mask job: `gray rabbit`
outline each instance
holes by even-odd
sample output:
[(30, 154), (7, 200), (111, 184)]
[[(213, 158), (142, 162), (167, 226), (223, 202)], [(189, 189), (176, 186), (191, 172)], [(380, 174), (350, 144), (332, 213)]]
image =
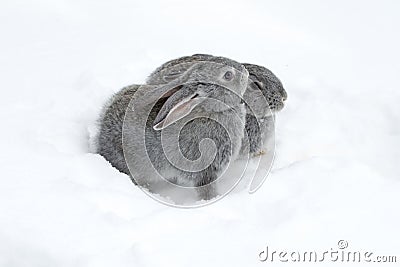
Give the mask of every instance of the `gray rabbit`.
[(160, 177), (178, 185), (196, 187), (201, 199), (211, 199), (217, 195), (214, 182), (227, 167), (238, 155), (241, 145), (244, 133), (246, 111), (242, 99), (248, 83), (248, 72), (242, 64), (226, 58), (218, 57), (213, 57), (205, 62), (197, 62), (189, 67), (175, 79), (168, 83), (161, 85), (128, 86), (124, 88), (113, 97), (101, 118), (97, 149), (113, 166), (125, 173), (133, 175), (134, 182), (145, 187), (150, 187), (151, 183), (160, 181)]
[[(242, 148), (240, 154), (245, 158), (250, 151), (250, 155), (255, 156), (264, 153), (262, 150), (263, 143), (267, 141), (268, 138), (273, 136), (275, 113), (281, 110), (284, 106), (284, 102), (287, 98), (287, 94), (281, 82), (271, 71), (264, 67), (252, 64), (243, 64), (249, 72), (249, 81), (248, 86), (243, 98), (246, 104), (246, 120), (245, 131), (248, 138), (248, 142), (242, 142)], [(151, 73), (146, 81), (147, 84), (157, 85), (164, 84), (176, 79), (195, 63), (198, 62), (211, 60), (214, 56), (206, 54), (194, 54), (196, 55), (182, 57), (166, 62)]]
[[(275, 122), (275, 114), (284, 108), (284, 103), (287, 98), (287, 94), (280, 80), (268, 69), (259, 65), (244, 63), (244, 65), (249, 72), (249, 83), (246, 91), (244, 97), (246, 101), (246, 123), (245, 128), (249, 141), (249, 150), (252, 155), (259, 155), (264, 153), (262, 146), (269, 138), (273, 137)], [(242, 155), (248, 149), (242, 147)]]

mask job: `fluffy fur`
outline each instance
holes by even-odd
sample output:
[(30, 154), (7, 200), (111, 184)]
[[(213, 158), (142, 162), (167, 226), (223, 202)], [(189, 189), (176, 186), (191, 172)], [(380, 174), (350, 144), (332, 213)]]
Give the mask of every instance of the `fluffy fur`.
[[(242, 64), (222, 57), (214, 57), (211, 61), (218, 64), (196, 63), (186, 69), (183, 75), (162, 86), (147, 85), (142, 87), (135, 85), (125, 87), (112, 98), (101, 119), (98, 141), (98, 152), (106, 158), (115, 167), (125, 173), (134, 175), (134, 182), (145, 187), (159, 179), (158, 175), (178, 185), (197, 187), (200, 199), (209, 199), (215, 197), (217, 192), (212, 182), (223, 172), (229, 162), (235, 160), (239, 152), (244, 133), (245, 107), (240, 99), (247, 88), (248, 78), (248, 72)], [(190, 113), (186, 115), (183, 119), (179, 117), (171, 124), (161, 130), (155, 128), (159, 123), (167, 121), (168, 116), (174, 117), (174, 112), (187, 103), (194, 103)], [(224, 74), (228, 71), (234, 72), (234, 78), (230, 81), (224, 80)], [(143, 127), (144, 133), (139, 131)], [(203, 142), (207, 137), (209, 141)]]
[[(273, 134), (274, 126), (275, 113), (281, 110), (284, 106), (284, 102), (287, 98), (287, 94), (280, 80), (267, 68), (258, 65), (245, 63), (244, 65), (249, 73), (249, 81), (246, 92), (243, 97), (246, 104), (246, 116), (245, 135), (247, 136), (242, 143), (241, 156), (246, 158), (248, 153), (253, 156), (263, 153), (262, 148), (263, 143)], [(196, 55), (182, 57), (168, 61), (151, 73), (146, 81), (147, 84), (155, 85), (159, 85), (167, 83), (179, 77), (191, 66), (197, 62), (214, 60), (216, 57), (205, 54), (194, 54)]]

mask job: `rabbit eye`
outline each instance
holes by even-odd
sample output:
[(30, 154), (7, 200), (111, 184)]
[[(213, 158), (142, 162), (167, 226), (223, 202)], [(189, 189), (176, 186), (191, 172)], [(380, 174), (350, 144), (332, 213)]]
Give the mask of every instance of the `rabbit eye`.
[(232, 80), (234, 76), (233, 72), (229, 71), (227, 71), (224, 75), (224, 79), (229, 81)]

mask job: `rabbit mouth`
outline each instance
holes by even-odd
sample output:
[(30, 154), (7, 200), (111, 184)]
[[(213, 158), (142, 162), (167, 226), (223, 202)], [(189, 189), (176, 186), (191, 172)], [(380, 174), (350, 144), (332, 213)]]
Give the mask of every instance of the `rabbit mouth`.
[(281, 102), (278, 104), (274, 103), (273, 105), (270, 105), (270, 109), (272, 113), (273, 112), (275, 113), (280, 111), (284, 108), (284, 104), (285, 103)]
[(284, 107), (285, 103), (284, 102), (285, 99), (283, 97), (279, 96), (276, 96), (268, 98), (268, 102), (270, 110), (273, 112), (277, 112), (281, 111)]

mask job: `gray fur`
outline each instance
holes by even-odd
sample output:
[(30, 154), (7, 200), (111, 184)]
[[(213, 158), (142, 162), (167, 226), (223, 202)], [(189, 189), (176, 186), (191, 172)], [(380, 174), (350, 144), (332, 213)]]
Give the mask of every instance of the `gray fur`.
[[(246, 104), (246, 123), (245, 130), (248, 138), (248, 142), (243, 141), (241, 152), (241, 156), (247, 156), (248, 150), (252, 156), (262, 153), (262, 144), (272, 135), (274, 123), (275, 113), (281, 110), (284, 106), (284, 102), (287, 98), (287, 94), (283, 87), (281, 82), (271, 71), (264, 67), (252, 64), (243, 64), (249, 72), (249, 81), (246, 92), (243, 97)], [(196, 62), (216, 60), (214, 56), (205, 54), (194, 54), (196, 55), (182, 57), (166, 62), (151, 73), (146, 81), (147, 84), (158, 85), (164, 84), (176, 79)]]
[[(134, 181), (145, 187), (158, 179), (157, 172), (170, 181), (182, 186), (192, 186), (197, 187), (201, 199), (209, 199), (216, 196), (216, 189), (212, 186), (204, 187), (214, 181), (226, 167), (228, 163), (236, 158), (239, 152), (244, 132), (244, 119), (246, 111), (241, 99), (247, 87), (248, 79), (248, 71), (239, 63), (225, 58), (215, 57), (212, 64), (197, 63), (192, 65), (171, 82), (161, 86), (148, 85), (140, 87), (136, 85), (125, 87), (112, 98), (111, 103), (105, 110), (101, 123), (98, 141), (98, 152), (106, 158), (115, 167), (121, 171), (128, 174), (132, 173), (135, 177)], [(199, 100), (190, 114), (174, 122), (162, 130), (155, 130), (155, 124), (165, 119), (183, 99)], [(232, 69), (235, 75), (232, 81), (223, 80), (223, 74)], [(211, 158), (211, 164), (199, 170), (197, 164), (187, 165), (188, 160), (202, 165)], [(169, 133), (176, 133), (176, 129), (180, 130), (177, 143)], [(144, 125), (144, 135), (138, 134), (138, 130)], [(208, 141), (201, 143), (207, 137), (214, 142), (215, 146)], [(148, 156), (151, 164), (145, 163), (143, 159)], [(215, 151), (215, 159), (210, 153)], [(186, 166), (184, 170), (180, 166)], [(221, 102), (212, 101), (213, 99)]]
[[(268, 69), (262, 66), (244, 63), (244, 65), (249, 72), (249, 83), (244, 98), (249, 105), (246, 106), (246, 121), (245, 130), (248, 136), (249, 144), (248, 142), (249, 147), (242, 147), (241, 154), (245, 154), (247, 150), (253, 155), (258, 155), (263, 153), (262, 149), (263, 144), (273, 137), (275, 122), (275, 114), (284, 108), (284, 102), (287, 98), (287, 94), (280, 80)], [(245, 141), (242, 146), (246, 146)]]
[(119, 171), (129, 175), (129, 170), (126, 164), (123, 152), (122, 141), (122, 126), (127, 108), (134, 94), (139, 89), (140, 85), (131, 85), (123, 88), (111, 98), (105, 107), (99, 121), (99, 132), (97, 135), (96, 148), (97, 152), (110, 162), (112, 166), (119, 170)]

